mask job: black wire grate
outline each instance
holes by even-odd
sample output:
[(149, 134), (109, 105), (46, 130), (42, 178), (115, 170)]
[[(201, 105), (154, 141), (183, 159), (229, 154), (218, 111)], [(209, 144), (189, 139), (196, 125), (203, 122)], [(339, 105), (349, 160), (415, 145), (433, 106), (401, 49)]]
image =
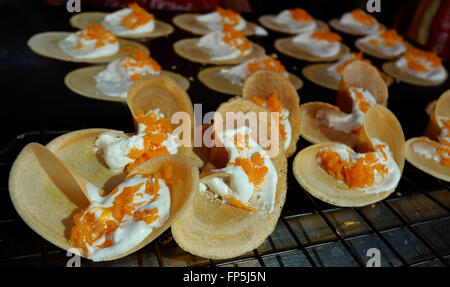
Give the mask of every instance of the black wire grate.
[[(365, 254), (368, 248), (375, 247), (381, 249), (382, 266), (449, 266), (450, 258), (450, 195), (448, 183), (428, 176), (407, 164), (396, 192), (387, 199), (370, 206), (355, 208), (339, 208), (323, 203), (310, 195), (294, 182), (288, 184), (288, 197), (301, 194), (303, 200), (297, 204), (290, 204), (284, 208), (276, 228), (263, 245), (245, 255), (228, 260), (211, 260), (191, 255), (178, 247), (168, 231), (146, 247), (124, 258), (108, 262), (96, 263), (83, 259), (81, 266), (259, 266), (365, 266), (368, 259)], [(68, 259), (66, 252), (54, 246), (34, 233), (16, 214), (9, 199), (7, 186), (1, 186), (1, 191), (4, 210), (1, 214), (0, 221), (2, 239), (0, 243), (1, 261), (3, 265), (64, 266)], [(7, 176), (13, 160), (10, 155), (15, 154), (28, 143), (32, 141), (46, 143), (53, 138), (68, 132), (43, 129), (17, 135), (0, 153), (0, 168), (3, 176)], [(420, 185), (425, 184), (428, 188)]]

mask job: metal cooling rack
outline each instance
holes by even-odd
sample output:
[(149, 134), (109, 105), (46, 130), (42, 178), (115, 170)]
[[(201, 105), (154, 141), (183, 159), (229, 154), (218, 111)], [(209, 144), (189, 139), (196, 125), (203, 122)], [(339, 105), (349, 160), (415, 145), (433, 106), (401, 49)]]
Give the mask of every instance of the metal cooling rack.
[[(358, 208), (338, 208), (324, 203), (316, 199), (303, 190), (295, 180), (288, 182), (287, 201), (275, 230), (260, 247), (240, 257), (227, 260), (211, 260), (192, 255), (181, 249), (171, 237), (170, 231), (165, 232), (156, 240), (141, 250), (124, 258), (109, 262), (97, 263), (82, 259), (82, 266), (233, 266), (237, 267), (250, 266), (365, 266), (368, 259), (366, 253), (369, 248), (378, 248), (381, 253), (381, 266), (450, 266), (450, 199), (449, 184), (427, 175), (406, 163), (400, 183), (394, 194), (387, 199), (370, 206)], [(53, 138), (68, 132), (43, 129), (18, 134), (0, 153), (0, 174), (4, 179), (0, 188), (2, 207), (0, 213), (0, 261), (2, 265), (13, 266), (65, 266), (69, 258), (64, 250), (58, 248), (40, 237), (23, 222), (15, 211), (10, 200), (6, 184), (9, 171), (15, 155), (28, 143), (33, 141), (45, 144)], [(308, 143), (300, 141), (302, 147)]]

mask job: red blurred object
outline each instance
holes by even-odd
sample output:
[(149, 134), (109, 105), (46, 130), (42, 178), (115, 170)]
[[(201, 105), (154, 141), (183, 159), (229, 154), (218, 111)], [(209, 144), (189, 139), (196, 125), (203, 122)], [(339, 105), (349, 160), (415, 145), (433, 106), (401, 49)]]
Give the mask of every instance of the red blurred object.
[(427, 40), (426, 46), (430, 49), (435, 51), (439, 54), (443, 56), (448, 59), (450, 58), (450, 1), (443, 0), (441, 3), (431, 23)]

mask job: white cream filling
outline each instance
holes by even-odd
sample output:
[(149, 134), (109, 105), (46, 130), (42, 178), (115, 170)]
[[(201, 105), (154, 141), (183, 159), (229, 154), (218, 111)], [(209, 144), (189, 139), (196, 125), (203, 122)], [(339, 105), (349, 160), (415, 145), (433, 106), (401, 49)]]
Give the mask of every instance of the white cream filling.
[(312, 21), (298, 21), (293, 18), (289, 10), (283, 10), (272, 19), (272, 21), (280, 26), (281, 26), (289, 32), (292, 33), (302, 33), (311, 32), (315, 30), (317, 26), (316, 22), (314, 20)]
[[(378, 145), (384, 145), (384, 147), (380, 147), (373, 152), (377, 160), (375, 164), (383, 164), (387, 169), (387, 174), (383, 175), (379, 173), (375, 168), (374, 172), (374, 183), (370, 186), (362, 188), (355, 188), (351, 190), (360, 191), (367, 193), (378, 193), (392, 190), (396, 188), (401, 177), (400, 169), (394, 159), (388, 145), (375, 138), (370, 138), (371, 142), (374, 147)], [(364, 153), (349, 154), (350, 148), (343, 144), (335, 144), (330, 149), (340, 154), (343, 160), (348, 161), (356, 162), (358, 158), (365, 157)], [(317, 162), (320, 166), (322, 165), (321, 158), (317, 156)], [(386, 156), (385, 160), (382, 150)], [(323, 172), (327, 172), (327, 171), (322, 168)], [(343, 181), (339, 180), (339, 182), (344, 183)]]
[(95, 77), (96, 83), (96, 87), (104, 94), (113, 97), (126, 98), (129, 87), (134, 83), (131, 80), (131, 76), (138, 74), (146, 75), (151, 74), (159, 74), (159, 71), (154, 71), (151, 66), (146, 65), (142, 67), (134, 66), (129, 66), (126, 68), (123, 66), (125, 61), (131, 61), (135, 63), (137, 62), (134, 59), (127, 57), (122, 59), (118, 59), (108, 64), (107, 68), (99, 73)]
[(245, 56), (252, 52), (252, 48), (247, 50), (242, 53), (240, 50), (233, 46), (231, 46), (224, 42), (223, 39), (224, 35), (222, 31), (214, 31), (203, 36), (199, 39), (197, 46), (204, 51), (210, 55), (210, 59), (214, 61), (228, 60), (237, 58), (241, 56)]
[(153, 19), (144, 24), (138, 26), (134, 29), (130, 29), (122, 24), (122, 19), (130, 15), (133, 10), (132, 8), (125, 8), (112, 13), (107, 15), (102, 22), (102, 26), (106, 29), (119, 36), (134, 35), (139, 34), (148, 33), (153, 31), (155, 27), (155, 22)]
[[(121, 254), (133, 248), (143, 241), (154, 229), (163, 225), (170, 215), (170, 204), (171, 206), (170, 190), (163, 179), (158, 179), (159, 186), (158, 197), (155, 201), (151, 202), (155, 195), (150, 195), (145, 192), (145, 186), (148, 178), (143, 178), (140, 174), (126, 180), (119, 185), (117, 193), (100, 198), (96, 198), (86, 210), (81, 218), (81, 221), (87, 212), (94, 213), (97, 221), (100, 217), (103, 211), (97, 207), (112, 207), (115, 198), (123, 192), (124, 188), (134, 186), (144, 183), (134, 195), (132, 203), (143, 203), (136, 207), (137, 212), (157, 208), (157, 215), (160, 217), (152, 223), (148, 224), (143, 221), (134, 221), (133, 216), (125, 215), (118, 228), (112, 232), (110, 239), (114, 242), (111, 246), (104, 248), (98, 248), (98, 246), (105, 242), (107, 238), (104, 235), (92, 245), (86, 244), (89, 253), (88, 258), (94, 261), (98, 261)], [(154, 177), (150, 179), (154, 184)]]
[[(79, 36), (83, 31), (78, 31), (80, 32), (70, 34), (69, 36), (59, 42), (58, 45), (62, 50), (65, 53), (72, 57), (80, 59), (89, 59), (110, 56), (116, 54), (119, 50), (119, 40), (112, 44), (108, 43), (101, 47), (97, 48), (96, 47), (97, 40), (87, 40)], [(75, 48), (81, 46), (83, 47), (75, 49)]]
[(292, 39), (293, 43), (299, 48), (306, 51), (311, 54), (320, 57), (332, 57), (338, 54), (340, 50), (340, 42), (331, 42), (324, 40), (317, 40), (312, 37), (313, 32), (306, 32), (308, 33), (303, 33), (296, 36)]
[(408, 62), (405, 57), (404, 55), (403, 57), (399, 58), (395, 63), (396, 67), (402, 71), (415, 77), (416, 77), (427, 80), (436, 81), (440, 81), (446, 78), (446, 72), (443, 66), (442, 65), (436, 68), (431, 66), (429, 62), (425, 60), (422, 61), (422, 65), (423, 64), (428, 68), (428, 72), (421, 72), (410, 70), (408, 66)]
[(416, 142), (412, 144), (412, 148), (414, 152), (415, 152), (421, 156), (427, 158), (427, 159), (431, 159), (437, 162), (440, 162), (440, 157), (435, 146), (432, 145), (424, 142)]
[[(248, 68), (249, 63), (251, 63), (255, 61), (257, 61), (263, 66), (265, 66), (261, 63), (268, 57), (266, 56), (262, 56), (264, 57), (255, 58), (242, 63), (231, 68), (224, 68), (220, 70), (220, 74), (227, 78), (229, 80), (234, 84), (236, 84), (242, 86), (245, 81), (250, 74), (251, 74)], [(286, 77), (289, 77), (289, 74), (286, 72), (282, 74)]]
[(249, 136), (249, 148), (242, 151), (238, 150), (235, 144), (234, 139), (237, 134), (245, 134), (250, 135), (250, 129), (244, 126), (235, 130), (227, 130), (218, 135), (229, 155), (229, 163), (234, 162), (239, 157), (251, 158), (254, 153), (259, 152), (264, 159), (264, 165), (269, 169), (265, 175), (263, 183), (257, 186), (250, 182), (248, 176), (240, 166), (228, 165), (222, 169), (212, 170), (215, 172), (224, 172), (230, 175), (226, 180), (220, 177), (216, 177), (203, 181), (203, 185), (200, 190), (209, 190), (227, 201), (226, 196), (231, 195), (245, 205), (258, 210), (262, 213), (271, 213), (274, 207), (275, 201), (278, 176), (274, 166), (264, 149), (260, 146)]
[[(371, 49), (379, 52), (384, 55), (389, 56), (397, 56), (405, 52), (406, 48), (404, 44), (398, 41), (394, 41), (394, 46), (387, 46), (383, 44), (385, 40), (381, 37), (382, 32), (377, 33), (374, 35), (370, 35), (365, 37), (360, 40), (360, 43), (367, 47)], [(378, 46), (371, 43), (371, 40), (375, 40), (378, 42)]]
[[(138, 124), (138, 134), (128, 137), (121, 131), (109, 131), (99, 135), (95, 143), (94, 152), (101, 154), (107, 166), (114, 172), (121, 172), (126, 166), (134, 161), (128, 155), (133, 148), (140, 150), (144, 150), (144, 141), (143, 136), (145, 135), (146, 125), (144, 124)], [(178, 137), (172, 134), (167, 134), (168, 138), (160, 145), (166, 147), (170, 154), (174, 154), (178, 152)], [(165, 116), (157, 110), (150, 110), (146, 115), (150, 113), (156, 113), (160, 118)]]
[(291, 142), (292, 133), (292, 129), (289, 120), (289, 110), (283, 108), (281, 113), (280, 118), (281, 122), (284, 127), (285, 135), (286, 139), (284, 141), (284, 149), (287, 150)]
[(353, 99), (352, 107), (352, 111), (350, 114), (342, 115), (334, 113), (329, 113), (328, 110), (322, 109), (318, 110), (316, 116), (326, 125), (336, 130), (342, 131), (348, 134), (358, 129), (362, 126), (364, 119), (364, 113), (360, 109), (356, 100), (356, 95), (355, 91), (357, 91), (363, 95), (364, 101), (368, 103), (372, 106), (376, 104), (376, 101), (369, 91), (361, 88), (357, 88), (351, 87), (349, 90), (351, 98)]
[(337, 71), (338, 67), (345, 63), (347, 61), (354, 58), (354, 56), (352, 53), (348, 53), (339, 59), (338, 61), (331, 65), (327, 67), (327, 72), (334, 78), (340, 81), (341, 77), (341, 74)]
[(351, 12), (347, 12), (342, 15), (339, 21), (340, 24), (354, 30), (362, 33), (366, 35), (372, 34), (377, 32), (379, 27), (379, 23), (375, 20), (375, 24), (371, 25), (365, 24), (355, 20)]
[[(212, 31), (221, 30), (223, 27), (222, 23), (223, 19), (223, 17), (217, 12), (212, 12), (206, 14), (197, 16), (195, 17), (198, 23), (202, 24), (210, 30)], [(225, 17), (224, 21), (227, 24), (233, 25), (234, 28), (234, 29), (238, 31), (242, 31), (246, 26), (246, 21), (240, 16), (238, 16), (238, 21), (237, 25), (234, 25), (229, 19)]]

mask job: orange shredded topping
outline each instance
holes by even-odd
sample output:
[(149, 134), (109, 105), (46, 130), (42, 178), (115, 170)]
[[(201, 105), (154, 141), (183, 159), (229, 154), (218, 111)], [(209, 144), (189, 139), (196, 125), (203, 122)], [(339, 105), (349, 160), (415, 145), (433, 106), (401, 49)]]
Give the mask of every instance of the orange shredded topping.
[(300, 22), (305, 21), (311, 21), (315, 20), (313, 18), (306, 10), (298, 8), (294, 8), (296, 9), (291, 9), (289, 10), (291, 17), (295, 20)]
[(400, 44), (403, 40), (403, 37), (399, 35), (398, 34), (395, 29), (388, 29), (390, 30), (385, 30), (384, 32), (380, 34), (380, 36), (383, 40), (383, 44), (386, 46), (391, 47), (395, 46), (396, 42), (400, 42)]
[[(108, 30), (107, 30), (103, 28), (98, 24), (93, 24), (80, 33), (79, 37), (84, 39), (87, 40), (97, 40), (96, 43), (96, 48), (99, 48), (104, 46), (108, 44), (113, 44), (117, 42), (118, 41), (117, 37)], [(81, 45), (73, 48), (75, 49), (79, 49), (83, 48), (83, 47), (82, 43)]]
[(229, 45), (234, 47), (238, 49), (243, 53), (248, 50), (251, 49), (251, 42), (246, 38), (242, 32), (238, 31), (235, 30), (232, 25), (225, 24), (223, 28), (223, 41)]
[[(73, 243), (81, 248), (87, 253), (87, 245), (91, 246), (98, 240), (105, 236), (105, 242), (95, 248), (105, 248), (113, 245), (113, 241), (111, 237), (112, 233), (116, 230), (123, 221), (126, 215), (130, 216), (136, 221), (143, 221), (147, 224), (151, 224), (159, 218), (158, 212), (157, 208), (138, 210), (136, 208), (145, 202), (133, 203), (134, 197), (137, 196), (144, 197), (138, 192), (145, 183), (140, 184), (123, 188), (122, 192), (115, 197), (111, 207), (94, 207), (94, 209), (101, 209), (102, 213), (97, 221), (93, 212), (86, 212), (86, 209), (74, 215), (73, 219), (75, 224), (72, 228), (71, 233), (71, 239)], [(148, 204), (156, 201), (159, 197), (159, 192), (160, 188), (158, 179), (163, 179), (166, 183), (173, 184), (178, 184), (183, 180), (174, 178), (171, 163), (165, 163), (163, 169), (156, 172), (153, 176), (153, 182), (150, 175), (139, 174), (144, 178), (149, 177), (145, 184), (144, 192), (152, 197)], [(110, 196), (120, 192), (118, 187), (111, 192)]]
[(242, 167), (243, 171), (247, 174), (249, 181), (250, 182), (257, 186), (263, 183), (265, 176), (269, 169), (265, 166), (264, 159), (259, 152), (255, 152), (251, 159), (242, 157), (236, 158), (235, 163), (228, 163), (231, 165), (238, 166)]
[(315, 31), (312, 35), (312, 38), (322, 41), (324, 40), (330, 42), (338, 42), (342, 40), (341, 36), (339, 34), (331, 32), (328, 28), (327, 30), (319, 30)]
[(223, 198), (224, 200), (228, 199), (231, 205), (248, 210), (252, 212), (257, 212), (261, 210), (259, 210), (254, 208), (245, 204), (244, 204), (235, 197), (231, 195), (224, 195)]
[(121, 21), (122, 25), (126, 27), (131, 30), (135, 29), (139, 26), (145, 24), (154, 19), (154, 15), (147, 12), (146, 10), (139, 6), (140, 5), (136, 3), (132, 3), (128, 5), (132, 10), (130, 14), (122, 19)]
[(424, 61), (429, 62), (430, 66), (436, 68), (441, 66), (442, 60), (437, 56), (436, 52), (429, 52), (418, 49), (409, 46), (405, 55), (405, 58), (408, 63), (408, 69), (418, 72), (426, 72), (430, 69), (422, 62)]
[(371, 16), (365, 13), (360, 9), (356, 9), (351, 12), (351, 13), (354, 20), (364, 24), (372, 26), (376, 23), (374, 18)]
[(251, 101), (260, 106), (266, 107), (270, 112), (278, 112), (279, 114), (279, 130), (281, 134), (283, 140), (287, 139), (284, 125), (282, 123), (281, 113), (283, 108), (281, 103), (278, 99), (278, 95), (277, 93), (273, 93), (267, 100), (255, 96), (251, 98)]
[[(139, 50), (135, 50), (130, 57), (124, 58), (123, 63), (123, 67), (126, 69), (144, 68), (145, 66), (149, 66), (153, 71), (158, 72), (162, 70), (161, 66), (153, 59), (147, 54), (144, 52)], [(134, 82), (144, 76), (145, 76), (145, 74), (137, 73), (131, 76), (130, 80)]]
[(368, 112), (367, 111), (370, 107), (371, 106), (370, 103), (366, 102), (362, 93), (355, 89), (353, 89), (353, 91), (355, 95), (355, 100), (357, 104), (359, 109), (364, 113)]
[(371, 44), (375, 46), (378, 46), (379, 44), (378, 40), (374, 39), (370, 39), (369, 42)]
[(216, 10), (222, 17), (222, 23), (223, 25), (227, 24), (235, 26), (239, 23), (239, 14), (233, 11), (233, 10), (221, 8), (222, 7), (218, 7)]
[(270, 69), (276, 71), (289, 78), (289, 76), (287, 75), (285, 67), (281, 64), (282, 63), (271, 56), (267, 56), (261, 61), (257, 59), (250, 61), (247, 65), (249, 72), (252, 73), (258, 70), (263, 69)]
[(135, 160), (126, 167), (127, 172), (129, 172), (135, 167), (141, 163), (147, 160), (155, 157), (169, 154), (168, 149), (164, 146), (160, 145), (168, 138), (168, 135), (173, 131), (169, 119), (163, 118), (158, 118), (157, 113), (150, 113), (145, 116), (143, 111), (139, 110), (136, 117), (136, 121), (141, 124), (145, 124), (146, 128), (145, 131), (145, 135), (143, 136), (144, 144), (144, 149), (142, 150), (135, 148), (133, 148), (127, 156)]
[(361, 188), (373, 185), (375, 178), (374, 170), (377, 170), (383, 176), (388, 173), (387, 167), (381, 163), (377, 163), (377, 158), (373, 152), (368, 153), (363, 157), (357, 159), (356, 162), (346, 161), (341, 158), (340, 154), (330, 149), (326, 149), (319, 152), (322, 167), (329, 174), (336, 178), (336, 179), (344, 181), (351, 188)]

